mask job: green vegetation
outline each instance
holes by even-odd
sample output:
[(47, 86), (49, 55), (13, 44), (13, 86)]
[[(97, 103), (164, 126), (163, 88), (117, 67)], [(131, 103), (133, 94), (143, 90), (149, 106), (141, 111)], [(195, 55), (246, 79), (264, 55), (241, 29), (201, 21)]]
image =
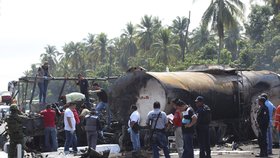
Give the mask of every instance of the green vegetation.
[[(93, 34), (89, 33), (87, 37), (82, 41), (78, 42), (71, 42), (64, 44), (62, 53), (57, 51), (56, 46), (47, 45), (41, 56), (42, 61), (49, 61), (51, 73), (55, 76), (75, 76), (80, 72), (89, 77), (102, 77), (123, 75), (130, 66), (141, 66), (145, 68), (149, 71), (165, 71), (168, 67), (170, 71), (186, 70), (191, 64), (224, 64), (239, 68), (259, 70), (265, 69), (274, 71), (280, 73), (280, 15), (279, 11), (280, 5), (280, 0), (265, 0), (264, 6), (254, 5), (251, 6), (251, 12), (244, 23), (244, 5), (241, 0), (212, 0), (212, 2), (203, 15), (201, 21), (201, 25), (192, 31), (189, 31), (189, 25), (191, 21), (191, 16), (185, 17), (174, 17), (169, 26), (162, 26), (160, 18), (149, 15), (144, 15), (140, 20), (139, 24), (133, 24), (130, 22), (124, 25), (123, 33), (117, 38), (109, 39), (106, 33)], [(25, 73), (29, 76), (34, 76), (37, 70), (36, 66), (32, 65), (31, 70)]]

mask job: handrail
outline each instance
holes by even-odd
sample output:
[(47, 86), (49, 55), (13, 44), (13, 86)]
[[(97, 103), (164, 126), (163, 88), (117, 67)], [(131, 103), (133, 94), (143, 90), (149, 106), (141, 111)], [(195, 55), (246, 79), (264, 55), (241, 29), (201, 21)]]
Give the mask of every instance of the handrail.
[[(95, 78), (85, 77), (85, 79), (89, 80), (104, 81), (109, 80), (116, 79), (120, 76), (112, 76), (108, 77), (100, 78)], [(48, 80), (78, 80), (78, 78), (76, 77), (47, 77)], [(26, 82), (34, 82), (34, 81), (36, 77), (28, 76), (23, 77), (19, 78), (19, 81)], [(41, 77), (37, 76), (37, 79), (45, 78), (46, 77)]]

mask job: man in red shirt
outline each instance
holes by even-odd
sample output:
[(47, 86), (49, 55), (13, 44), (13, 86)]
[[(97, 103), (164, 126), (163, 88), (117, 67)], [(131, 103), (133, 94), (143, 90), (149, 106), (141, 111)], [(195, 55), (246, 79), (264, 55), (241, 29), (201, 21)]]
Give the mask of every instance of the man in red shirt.
[[(72, 108), (72, 112), (73, 112), (76, 123), (76, 133), (74, 133), (73, 143), (79, 145), (81, 144), (81, 138), (79, 137), (77, 139), (77, 134), (78, 136), (82, 133), (81, 132), (80, 120), (79, 115), (75, 107), (73, 110)], [(79, 144), (78, 142), (79, 140)]]
[(44, 110), (39, 113), (43, 116), (44, 123), (44, 127), (45, 143), (46, 151), (57, 151), (58, 146), (57, 139), (57, 132), (55, 122), (56, 114), (54, 110), (52, 110), (51, 105), (47, 105), (45, 110)]
[(175, 129), (174, 133), (175, 137), (176, 148), (179, 156), (179, 158), (182, 158), (183, 150), (184, 152), (183, 146), (184, 144), (183, 140), (182, 127), (182, 119), (183, 117), (182, 112), (184, 108), (185, 103), (179, 99), (178, 100), (177, 98), (172, 100), (172, 104), (176, 111), (175, 111), (173, 120), (173, 125)]

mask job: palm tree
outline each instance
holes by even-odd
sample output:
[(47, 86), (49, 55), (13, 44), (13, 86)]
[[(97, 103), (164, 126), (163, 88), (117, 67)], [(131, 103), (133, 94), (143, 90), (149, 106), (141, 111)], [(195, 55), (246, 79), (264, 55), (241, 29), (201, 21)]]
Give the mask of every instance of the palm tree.
[(199, 27), (193, 30), (190, 34), (190, 46), (191, 51), (195, 52), (195, 51), (199, 50), (199, 49), (207, 44), (210, 40), (210, 39), (213, 40), (215, 39), (210, 35), (210, 33), (205, 26), (201, 25)]
[(97, 44), (98, 48), (100, 51), (101, 62), (104, 63), (106, 62), (107, 46), (109, 42), (109, 41), (106, 34), (104, 33), (100, 33), (97, 38)]
[(123, 51), (122, 52), (120, 55), (120, 61), (123, 68), (126, 69), (128, 68), (128, 58), (131, 57), (135, 57), (136, 54), (138, 50), (137, 49), (136, 42), (135, 44), (136, 29), (131, 22), (130, 22), (126, 24), (126, 29), (124, 29), (120, 40), (118, 40), (118, 44), (122, 45), (121, 46)]
[(263, 0), (268, 4), (270, 4), (273, 9), (275, 17), (277, 14), (278, 16), (278, 14), (280, 10), (280, 0)]
[(76, 73), (80, 72), (80, 69), (84, 63), (82, 59), (82, 52), (83, 54), (85, 47), (84, 49), (84, 44), (80, 42), (75, 43), (72, 41), (69, 43), (64, 45), (63, 50), (64, 50), (66, 54), (65, 55), (66, 59), (69, 60), (70, 63), (72, 67), (71, 69)]
[(185, 57), (185, 52), (187, 44), (186, 41), (188, 33), (188, 29), (190, 21), (189, 19), (185, 17), (181, 17), (177, 16), (175, 20), (173, 20), (173, 23), (171, 28), (172, 28), (173, 33), (179, 36), (179, 40), (178, 42), (181, 49), (181, 58), (184, 63)]
[(87, 63), (88, 63), (89, 67), (87, 68), (95, 70), (97, 64), (99, 59), (98, 50), (97, 52), (97, 47), (96, 36), (90, 33), (89, 33), (87, 38), (85, 40), (84, 38), (86, 47), (87, 58), (85, 58)]
[(124, 32), (121, 36), (126, 39), (126, 43), (127, 43), (125, 50), (125, 54), (126, 53), (130, 56), (135, 56), (137, 51), (137, 47), (134, 41), (135, 39), (136, 30), (132, 23), (131, 22), (127, 24), (126, 23), (126, 28), (127, 29), (123, 30)]
[(243, 38), (240, 33), (242, 28), (240, 25), (239, 27), (238, 27), (231, 29), (230, 29), (226, 31), (224, 40), (225, 46), (227, 49), (228, 50), (231, 52), (233, 60), (236, 60), (238, 57), (238, 42), (240, 42), (240, 40), (244, 40), (244, 36)]
[(224, 34), (225, 29), (228, 29), (237, 27), (238, 19), (236, 18), (243, 18), (244, 8), (244, 4), (240, 1), (242, 0), (212, 0), (211, 3), (207, 9), (204, 13), (202, 17), (202, 24), (206, 26), (208, 26), (211, 22), (211, 25), (212, 29), (218, 33), (219, 41), (218, 61), (218, 65), (220, 61), (220, 53), (223, 48), (223, 44)]
[(140, 48), (144, 50), (144, 52), (149, 51), (154, 39), (154, 34), (155, 32), (159, 27), (161, 23), (158, 19), (159, 18), (156, 18), (153, 20), (152, 16), (145, 15), (141, 20), (140, 25), (138, 25), (138, 28), (140, 28), (139, 33), (138, 31), (139, 43)]
[(54, 68), (55, 70), (56, 65), (58, 64), (57, 57), (62, 54), (63, 53), (61, 53), (57, 50), (55, 46), (47, 45), (48, 46), (44, 47), (45, 51), (44, 53), (40, 55), (40, 56), (43, 62), (44, 61), (48, 61), (48, 62), (50, 66), (50, 70), (51, 72)]
[(171, 35), (171, 31), (168, 29), (162, 29), (159, 31), (158, 40), (153, 45), (152, 43), (152, 47), (156, 54), (156, 62), (161, 62), (165, 64), (165, 65), (169, 65), (171, 62), (176, 60), (176, 53), (179, 52), (179, 45), (177, 44), (173, 44), (171, 39), (172, 39)]

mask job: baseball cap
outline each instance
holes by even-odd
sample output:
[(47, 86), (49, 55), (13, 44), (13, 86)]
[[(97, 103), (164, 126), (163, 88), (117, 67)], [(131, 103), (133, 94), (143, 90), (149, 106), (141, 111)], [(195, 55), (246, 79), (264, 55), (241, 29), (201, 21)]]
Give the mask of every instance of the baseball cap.
[(201, 96), (198, 96), (195, 101), (196, 102), (203, 102), (204, 100), (205, 99)]

